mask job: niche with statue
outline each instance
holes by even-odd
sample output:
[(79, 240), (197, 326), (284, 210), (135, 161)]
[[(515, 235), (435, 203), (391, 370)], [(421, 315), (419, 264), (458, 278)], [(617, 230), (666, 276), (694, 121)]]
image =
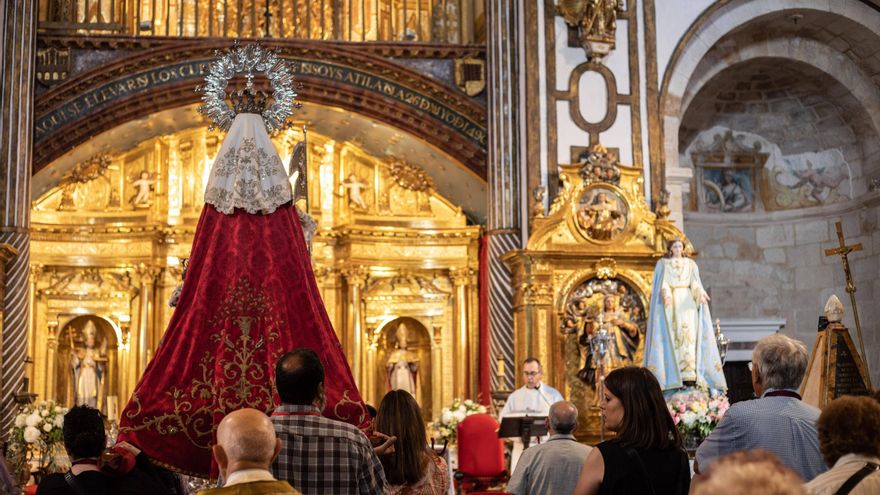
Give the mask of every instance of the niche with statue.
[(93, 315), (75, 317), (63, 327), (58, 336), (58, 348), (56, 374), (56, 397), (67, 406), (86, 405), (96, 408), (107, 414), (115, 414), (117, 382), (117, 336), (112, 326), (106, 319)]
[(429, 421), (431, 417), (431, 340), (427, 330), (418, 320), (408, 317), (399, 317), (385, 324), (380, 331), (377, 362), (380, 366), (377, 371), (380, 375), (376, 382), (382, 386), (383, 392), (379, 397), (392, 390), (404, 390), (410, 393), (421, 406), (423, 415)]

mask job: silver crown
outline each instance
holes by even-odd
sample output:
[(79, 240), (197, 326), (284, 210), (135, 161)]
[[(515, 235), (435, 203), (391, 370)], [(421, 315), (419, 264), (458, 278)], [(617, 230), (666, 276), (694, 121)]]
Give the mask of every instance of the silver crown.
[(229, 96), (236, 114), (247, 113), (258, 114), (262, 114), (266, 108), (269, 97), (265, 92), (251, 89), (253, 88), (246, 88), (234, 92)]

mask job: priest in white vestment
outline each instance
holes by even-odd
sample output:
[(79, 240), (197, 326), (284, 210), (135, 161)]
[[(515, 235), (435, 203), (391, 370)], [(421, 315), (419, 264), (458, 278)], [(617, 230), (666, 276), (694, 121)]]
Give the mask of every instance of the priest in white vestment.
[[(523, 368), (524, 386), (513, 392), (508, 398), (499, 415), (499, 421), (505, 417), (519, 417), (523, 416), (544, 417), (549, 416), (550, 406), (556, 402), (564, 400), (562, 394), (554, 388), (542, 382), (542, 365), (536, 358), (530, 357), (524, 361)], [(518, 460), (524, 448), (523, 442), (519, 439), (513, 439), (513, 450), (511, 458), (511, 473), (515, 468)], [(533, 437), (532, 443), (549, 440), (549, 436)]]

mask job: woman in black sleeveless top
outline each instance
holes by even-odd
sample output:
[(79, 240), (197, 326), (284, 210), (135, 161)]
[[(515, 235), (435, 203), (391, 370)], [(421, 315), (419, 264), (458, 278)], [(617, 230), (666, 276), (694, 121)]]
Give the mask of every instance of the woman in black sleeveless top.
[(578, 495), (612, 494), (687, 495), (690, 484), (690, 471), (687, 455), (681, 447), (681, 438), (669, 412), (657, 379), (646, 368), (626, 367), (612, 371), (606, 378), (604, 394), (600, 407), (609, 429), (617, 433), (616, 438), (600, 443), (587, 457), (574, 493)]

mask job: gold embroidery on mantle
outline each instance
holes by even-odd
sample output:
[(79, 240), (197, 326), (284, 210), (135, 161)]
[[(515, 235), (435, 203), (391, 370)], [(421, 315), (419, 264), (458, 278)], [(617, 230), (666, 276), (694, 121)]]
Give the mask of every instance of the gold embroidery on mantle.
[[(254, 288), (246, 277), (241, 277), (230, 285), (217, 313), (208, 323), (211, 332), (208, 336), (211, 342), (221, 344), (215, 353), (212, 349), (206, 350), (199, 363), (202, 375), (185, 388), (173, 387), (168, 391), (173, 407), (173, 411), (164, 414), (139, 418), (143, 407), (136, 392), (131, 399), (136, 409), (126, 413), (126, 418), (133, 421), (133, 425), (121, 428), (122, 432), (154, 429), (159, 435), (172, 435), (183, 433), (195, 447), (209, 449), (214, 427), (213, 416), (244, 407), (251, 407), (266, 411), (272, 407), (276, 387), (273, 376), (265, 372), (265, 362), (276, 362), (280, 357), (280, 349), (267, 356), (267, 343), (278, 339), (282, 320), (278, 318), (273, 300), (263, 288)], [(262, 324), (264, 336), (252, 336), (251, 329), (257, 323)], [(215, 373), (221, 373), (223, 386), (215, 379)]]
[(350, 390), (346, 389), (343, 393), (342, 397), (338, 403), (334, 407), (334, 414), (338, 420), (347, 421), (352, 417), (348, 415), (343, 416), (340, 410), (340, 408), (349, 404), (353, 404), (359, 408), (360, 412), (358, 416), (358, 424), (363, 424), (366, 418), (367, 412), (362, 402), (353, 401), (349, 395)]

